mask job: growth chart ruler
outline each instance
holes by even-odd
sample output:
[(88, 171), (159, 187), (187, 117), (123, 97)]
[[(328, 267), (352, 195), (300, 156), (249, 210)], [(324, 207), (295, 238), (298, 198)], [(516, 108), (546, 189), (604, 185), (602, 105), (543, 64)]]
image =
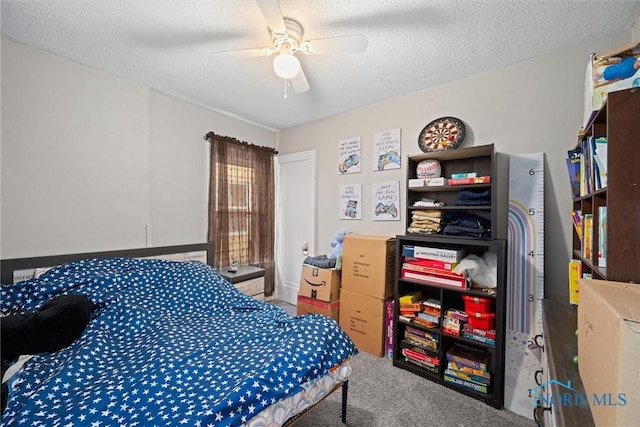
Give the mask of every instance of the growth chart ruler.
[(507, 315), (505, 325), (505, 408), (532, 419), (534, 403), (529, 394), (529, 390), (535, 388), (535, 371), (540, 369), (540, 349), (536, 344), (536, 334), (542, 334), (542, 300), (544, 296), (544, 152), (524, 155), (511, 155), (509, 159), (509, 200), (507, 258)]

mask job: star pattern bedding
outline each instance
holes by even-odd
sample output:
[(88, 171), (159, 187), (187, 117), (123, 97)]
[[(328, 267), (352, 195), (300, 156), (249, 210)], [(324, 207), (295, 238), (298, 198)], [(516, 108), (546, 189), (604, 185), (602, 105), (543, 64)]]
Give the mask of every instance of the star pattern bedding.
[(194, 261), (184, 262), (113, 258), (77, 261), (54, 268), (38, 278), (2, 287), (0, 298), (2, 312), (36, 309), (59, 294), (82, 294), (90, 298), (95, 307), (92, 319), (81, 337), (70, 346), (55, 353), (43, 353), (32, 357), (10, 381), (8, 405), (2, 416), (2, 425), (121, 426), (174, 425), (197, 426), (240, 426), (267, 407), (303, 390), (303, 385), (322, 376), (357, 352), (355, 346), (334, 320), (318, 315), (291, 317), (279, 307), (255, 300), (240, 292), (209, 266)]

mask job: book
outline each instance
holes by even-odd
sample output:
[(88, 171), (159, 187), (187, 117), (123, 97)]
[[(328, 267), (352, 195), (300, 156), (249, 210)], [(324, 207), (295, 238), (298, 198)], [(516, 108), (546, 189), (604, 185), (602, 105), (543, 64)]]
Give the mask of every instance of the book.
[(453, 270), (460, 263), (454, 262), (449, 262), (440, 260), (425, 258), (405, 258), (405, 263), (420, 265), (432, 268), (447, 270)]
[(593, 219), (593, 214), (584, 214), (583, 225), (582, 253), (583, 257), (590, 260), (592, 257)]
[(458, 263), (463, 259), (466, 254), (466, 249), (449, 249), (434, 247), (426, 247), (410, 245), (403, 245), (403, 255), (407, 257), (436, 260), (445, 262)]
[(597, 251), (598, 261), (598, 267), (606, 268), (607, 238), (607, 206), (598, 206), (598, 247)]
[(478, 176), (476, 177), (469, 178), (449, 179), (448, 181), (448, 185), (453, 186), (458, 185), (477, 184), (486, 183), (490, 183), (490, 176)]
[(576, 149), (569, 150), (567, 154), (568, 154), (566, 161), (570, 184), (573, 197), (580, 197), (580, 159), (582, 155), (580, 148), (574, 148)]
[(607, 188), (607, 152), (608, 146), (606, 137), (596, 137), (595, 140), (595, 150), (594, 159), (598, 168), (599, 172), (599, 176), (601, 184), (601, 188)]
[(569, 294), (570, 304), (574, 305), (578, 305), (579, 301), (579, 280), (582, 276), (582, 265), (581, 261), (575, 259), (569, 260)]
[(423, 273), (410, 270), (407, 270), (403, 268), (401, 272), (401, 277), (418, 281), (420, 281), (434, 285), (438, 285), (457, 288), (462, 289), (468, 289), (468, 281), (465, 277), (464, 279), (452, 278), (440, 275)]
[(458, 343), (454, 343), (452, 347), (447, 351), (446, 356), (447, 360), (476, 369), (479, 369), (484, 371), (488, 371), (489, 353), (483, 350), (475, 348)]
[(582, 241), (583, 234), (582, 230), (583, 222), (583, 216), (581, 211), (579, 210), (574, 210), (576, 211), (571, 211), (570, 214), (572, 218), (573, 225), (578, 237)]

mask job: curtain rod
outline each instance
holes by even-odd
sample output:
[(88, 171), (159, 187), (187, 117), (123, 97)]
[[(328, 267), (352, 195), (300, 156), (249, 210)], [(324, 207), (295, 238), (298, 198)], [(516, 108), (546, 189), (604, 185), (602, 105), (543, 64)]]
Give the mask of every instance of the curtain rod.
[(241, 141), (235, 138), (227, 136), (218, 135), (213, 132), (209, 132), (202, 138), (206, 141), (210, 142), (212, 137), (218, 137), (226, 142), (249, 146), (263, 150), (273, 152), (276, 156), (278, 153), (278, 151), (271, 147), (265, 146), (261, 146), (253, 144), (243, 141)]

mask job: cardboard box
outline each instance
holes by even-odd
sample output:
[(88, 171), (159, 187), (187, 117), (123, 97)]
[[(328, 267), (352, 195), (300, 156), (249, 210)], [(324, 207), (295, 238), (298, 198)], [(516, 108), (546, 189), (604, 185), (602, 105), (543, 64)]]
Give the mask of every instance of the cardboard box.
[(325, 269), (303, 264), (298, 294), (323, 301), (328, 302), (334, 301), (340, 299), (341, 274), (341, 270), (331, 269)]
[(301, 295), (298, 295), (297, 300), (297, 315), (300, 316), (306, 314), (320, 314), (332, 318), (338, 322), (339, 322), (340, 302), (339, 300), (328, 302), (318, 300)]
[(638, 384), (638, 374), (640, 370), (640, 285), (617, 282), (581, 279), (579, 283), (580, 293), (580, 303), (578, 307), (578, 368), (596, 426), (623, 426), (638, 425), (638, 417), (640, 413), (640, 388)]
[(342, 272), (342, 288), (354, 292), (384, 300), (388, 299), (392, 296), (393, 292), (395, 261), (395, 239), (387, 236), (379, 236), (350, 234), (344, 237)]
[(380, 299), (343, 289), (341, 291), (340, 325), (350, 337), (359, 350), (380, 357), (384, 356), (385, 350), (385, 308), (386, 302)]
[(608, 93), (634, 87), (640, 86), (640, 43), (636, 42), (601, 54), (592, 54), (589, 59), (585, 79), (585, 100), (584, 125), (586, 126), (598, 110), (602, 108)]

